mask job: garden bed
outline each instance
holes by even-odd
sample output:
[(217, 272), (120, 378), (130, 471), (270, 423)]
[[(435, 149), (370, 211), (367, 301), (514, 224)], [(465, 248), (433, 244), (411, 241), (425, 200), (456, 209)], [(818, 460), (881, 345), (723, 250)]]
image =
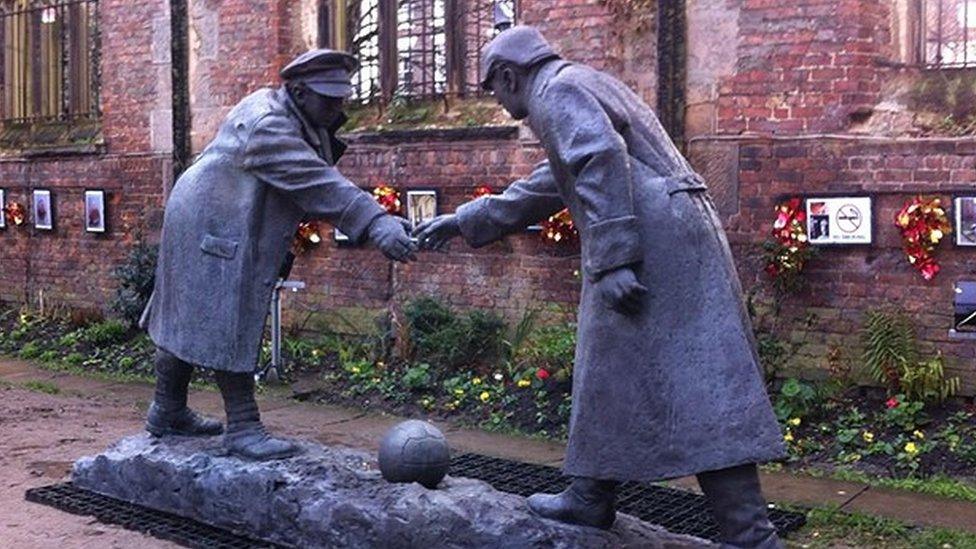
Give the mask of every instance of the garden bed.
[[(571, 323), (537, 325), (531, 313), (512, 328), (497, 316), (481, 311), (460, 314), (429, 298), (409, 303), (404, 311), (405, 327), (395, 332), (380, 322), (374, 335), (354, 337), (333, 334), (286, 338), (284, 346), (288, 381), (293, 382), (299, 399), (410, 416), (441, 419), (464, 425), (554, 439), (565, 438), (571, 404), (573, 327)], [(976, 500), (976, 409), (960, 400), (926, 404), (874, 388), (829, 386), (791, 379), (773, 381), (769, 390), (791, 454), (782, 467), (864, 480), (953, 478), (944, 495)], [(145, 334), (116, 321), (88, 322), (64, 316), (44, 316), (8, 307), (0, 310), (0, 352), (79, 373), (151, 379), (154, 347)], [(210, 380), (205, 370), (201, 381)], [(268, 359), (266, 344), (262, 360)]]

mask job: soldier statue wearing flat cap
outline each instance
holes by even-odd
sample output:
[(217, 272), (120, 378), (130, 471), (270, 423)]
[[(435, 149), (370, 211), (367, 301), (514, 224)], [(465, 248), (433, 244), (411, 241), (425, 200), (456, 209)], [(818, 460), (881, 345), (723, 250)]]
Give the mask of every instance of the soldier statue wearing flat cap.
[(755, 463), (784, 457), (782, 436), (765, 391), (750, 323), (726, 237), (703, 182), (669, 139), (652, 110), (619, 80), (588, 67), (560, 59), (536, 29), (518, 25), (499, 34), (486, 49), (483, 60), (484, 85), (515, 119), (526, 119), (548, 156), (526, 179), (514, 182), (501, 195), (483, 197), (461, 206), (454, 215), (440, 216), (416, 228), (422, 248), (438, 249), (453, 237), (462, 236), (472, 247), (484, 246), (568, 207), (581, 236), (583, 282), (573, 380), (573, 398), (565, 472), (575, 478), (568, 490), (556, 495), (537, 494), (528, 499), (531, 510), (546, 518), (607, 528), (614, 522), (615, 489), (620, 481), (653, 481), (695, 474), (709, 501), (727, 547), (779, 547), (776, 531), (768, 520)]
[[(296, 444), (270, 436), (262, 425), (254, 394), (254, 373), (273, 290), (299, 223), (307, 216), (326, 219), (355, 241), (372, 241), (390, 260), (413, 260), (415, 249), (401, 219), (387, 215), (371, 196), (349, 181), (334, 167), (346, 147), (334, 135), (345, 120), (341, 103), (351, 92), (350, 75), (359, 65), (350, 54), (329, 50), (313, 50), (300, 56), (280, 71), (285, 83), (278, 89), (263, 89), (248, 96), (227, 115), (214, 139), (177, 181), (166, 203), (154, 292), (141, 322), (157, 346), (155, 399), (148, 413), (147, 430), (154, 435), (215, 435), (224, 431), (224, 446), (233, 454), (257, 460), (287, 457), (296, 453)], [(214, 369), (227, 414), (226, 430), (219, 422), (202, 417), (187, 407), (187, 387), (194, 367)]]

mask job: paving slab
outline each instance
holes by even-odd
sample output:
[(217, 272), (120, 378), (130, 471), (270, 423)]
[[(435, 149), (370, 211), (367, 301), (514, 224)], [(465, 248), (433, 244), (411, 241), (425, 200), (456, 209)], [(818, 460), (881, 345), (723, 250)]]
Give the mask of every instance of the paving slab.
[(969, 502), (948, 499), (922, 494), (872, 487), (859, 495), (841, 509), (847, 511), (856, 511), (872, 515), (888, 517), (915, 525), (948, 528), (976, 533), (976, 504)]

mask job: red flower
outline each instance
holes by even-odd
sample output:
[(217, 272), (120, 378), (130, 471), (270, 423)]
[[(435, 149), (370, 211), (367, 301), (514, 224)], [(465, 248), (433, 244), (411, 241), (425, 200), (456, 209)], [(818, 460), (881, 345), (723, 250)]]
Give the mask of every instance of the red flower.
[(536, 373), (536, 377), (541, 380), (544, 380), (550, 377), (550, 373), (546, 370), (543, 368), (539, 368)]
[(900, 403), (899, 402), (897, 398), (893, 397), (888, 400), (887, 400), (885, 404), (888, 409), (893, 409), (898, 407)]
[(481, 185), (474, 188), (473, 195), (472, 193), (473, 198), (479, 198), (483, 196), (490, 195), (494, 194), (494, 191), (491, 186), (485, 185)]

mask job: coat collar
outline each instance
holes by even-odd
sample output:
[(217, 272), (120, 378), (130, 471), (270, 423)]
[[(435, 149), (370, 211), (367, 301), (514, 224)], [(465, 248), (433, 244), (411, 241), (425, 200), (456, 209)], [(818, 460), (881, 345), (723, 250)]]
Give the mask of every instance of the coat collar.
[[(343, 155), (349, 146), (335, 136), (335, 130), (330, 131), (318, 129), (310, 123), (292, 99), (284, 84), (277, 91), (278, 100), (286, 106), (291, 115), (298, 119), (302, 127), (304, 137), (315, 150), (328, 162), (334, 165)], [(343, 114), (339, 127), (346, 122), (347, 117)], [(323, 137), (328, 141), (328, 147), (323, 146)]]

